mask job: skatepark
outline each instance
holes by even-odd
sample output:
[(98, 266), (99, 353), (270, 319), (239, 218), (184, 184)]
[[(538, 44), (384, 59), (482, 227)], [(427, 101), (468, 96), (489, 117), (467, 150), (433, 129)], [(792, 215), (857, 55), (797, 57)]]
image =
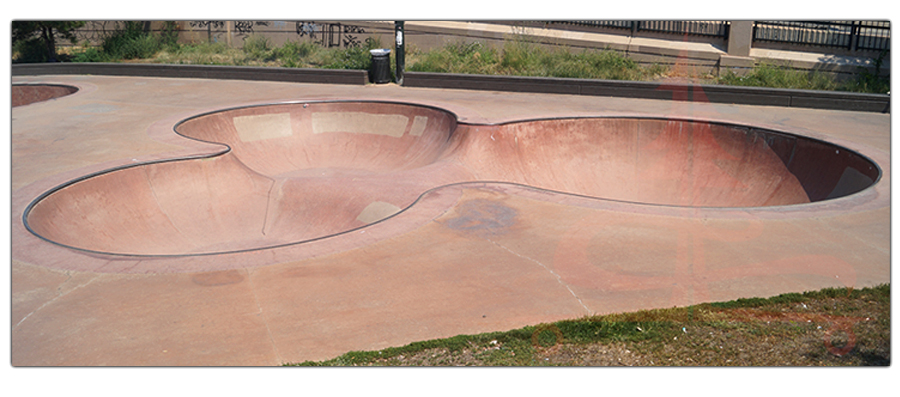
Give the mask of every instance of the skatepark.
[(326, 359), (354, 350), (373, 350), (422, 340), (500, 330), (591, 315), (773, 295), (831, 287), (859, 288), (890, 282), (890, 113), (666, 100), (369, 85), (318, 84), (187, 78), (51, 74), (13, 77), (13, 85), (75, 87), (12, 109), (12, 365), (17, 366), (257, 366)]

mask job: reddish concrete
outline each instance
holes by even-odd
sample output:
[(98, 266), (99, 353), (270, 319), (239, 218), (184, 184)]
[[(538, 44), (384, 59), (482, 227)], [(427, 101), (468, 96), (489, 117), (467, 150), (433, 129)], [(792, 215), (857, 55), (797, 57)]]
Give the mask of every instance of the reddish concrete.
[(206, 142), (226, 144), (230, 150), (219, 156), (130, 167), (78, 181), (35, 203), (26, 220), (33, 233), (66, 246), (95, 252), (134, 255), (183, 255), (257, 249), (302, 242), (357, 229), (386, 218), (412, 205), (422, 193), (448, 184), (481, 181), (507, 182), (581, 195), (629, 202), (696, 207), (756, 207), (809, 203), (808, 191), (818, 199), (839, 197), (869, 187), (879, 175), (876, 166), (845, 149), (793, 136), (737, 126), (683, 120), (631, 119), (556, 119), (489, 126), (469, 124), (457, 129), (454, 115), (437, 109), (393, 103), (361, 102), (311, 102), (241, 108), (195, 117), (177, 126), (179, 134)]
[[(430, 338), (507, 329), (590, 314), (681, 305), (831, 287), (864, 287), (890, 281), (890, 115), (547, 95), (251, 82), (79, 76), (14, 77), (14, 82), (78, 85), (79, 93), (40, 105), (13, 108), (12, 155), (12, 365), (269, 365), (332, 357), (351, 350), (377, 349)], [(28, 219), (37, 232), (84, 247), (121, 253), (167, 254), (171, 256), (134, 256), (84, 252), (54, 244), (29, 233), (21, 219), (28, 205), (54, 188), (99, 171), (38, 201)], [(235, 106), (288, 101), (291, 105), (239, 109), (194, 118), (178, 127), (180, 133), (231, 147), (187, 139), (172, 132), (179, 120)], [(317, 101), (351, 99), (410, 102), (421, 106), (321, 104)], [(303, 115), (323, 108), (328, 113), (364, 113), (336, 117)], [(272, 248), (215, 254), (220, 251), (266, 247)], [(405, 210), (379, 222), (397, 208)]]

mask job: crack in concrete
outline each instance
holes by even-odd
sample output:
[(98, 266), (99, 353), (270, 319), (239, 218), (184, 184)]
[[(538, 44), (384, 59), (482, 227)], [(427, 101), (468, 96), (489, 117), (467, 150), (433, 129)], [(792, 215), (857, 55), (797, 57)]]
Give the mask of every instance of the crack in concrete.
[(11, 331), (13, 331), (21, 324), (32, 315), (54, 302), (66, 295), (72, 292), (89, 284), (98, 278), (96, 276), (81, 284), (65, 292), (61, 291), (62, 287), (69, 281), (72, 279), (72, 275), (68, 272), (65, 274), (69, 277), (61, 283), (57, 289), (58, 294), (52, 299), (46, 302), (26, 315), (18, 322), (13, 326)]
[(278, 365), (284, 364), (284, 361), (280, 355), (278, 349), (267, 320), (263, 312), (260, 302), (256, 293), (255, 287), (252, 281), (252, 275), (250, 269), (244, 269), (247, 275), (247, 279), (254, 297), (254, 300), (257, 306), (258, 311), (257, 315), (261, 317), (264, 324), (266, 328), (268, 337), (269, 337)]
[(519, 257), (535, 263), (542, 267), (548, 272), (554, 276), (559, 284), (565, 287), (569, 292), (578, 302), (585, 310), (588, 316), (595, 314), (590, 310), (570, 287), (569, 285), (564, 282), (560, 276), (547, 266), (541, 262), (532, 258), (518, 254), (518, 253), (488, 238), (486, 240), (499, 247)]

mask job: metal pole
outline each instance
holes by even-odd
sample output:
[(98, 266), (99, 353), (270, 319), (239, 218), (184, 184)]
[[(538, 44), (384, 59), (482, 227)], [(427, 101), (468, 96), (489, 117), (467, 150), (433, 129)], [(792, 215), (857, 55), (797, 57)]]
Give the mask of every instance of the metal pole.
[(403, 79), (405, 63), (404, 44), (404, 21), (395, 21), (395, 35), (396, 75), (396, 84), (403, 86)]

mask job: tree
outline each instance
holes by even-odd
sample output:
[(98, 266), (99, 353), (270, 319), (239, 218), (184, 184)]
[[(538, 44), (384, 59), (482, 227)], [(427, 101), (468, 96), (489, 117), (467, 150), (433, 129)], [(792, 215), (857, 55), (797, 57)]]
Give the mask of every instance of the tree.
[(56, 37), (70, 40), (75, 45), (76, 39), (73, 31), (85, 25), (85, 21), (13, 21), (12, 28), (13, 44), (40, 41), (46, 50), (47, 59), (51, 62), (57, 62), (56, 43)]

